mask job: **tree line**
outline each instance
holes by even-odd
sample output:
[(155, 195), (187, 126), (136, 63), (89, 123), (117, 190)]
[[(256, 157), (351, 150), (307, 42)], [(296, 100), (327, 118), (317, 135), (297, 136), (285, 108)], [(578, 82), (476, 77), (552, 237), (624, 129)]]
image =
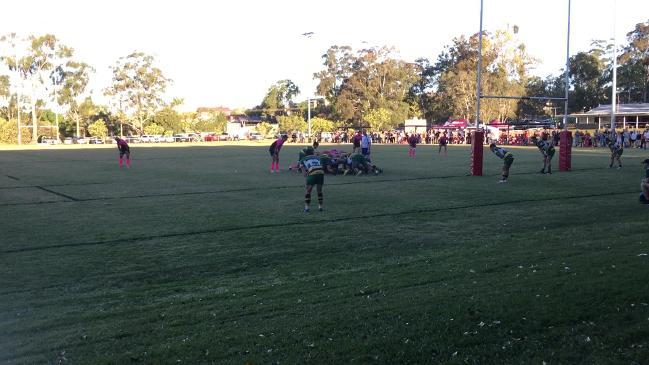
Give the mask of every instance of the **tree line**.
[[(324, 68), (312, 76), (318, 81), (316, 93), (326, 100), (314, 108), (313, 114), (339, 127), (351, 126), (382, 130), (395, 128), (407, 118), (424, 118), (437, 124), (452, 118), (475, 119), (475, 100), (478, 53), (478, 33), (468, 37), (462, 36), (453, 39), (435, 60), (420, 58), (410, 63), (400, 59), (394, 48), (374, 47), (355, 50), (348, 46), (333, 45), (322, 56)], [(482, 56), (482, 94), (490, 95), (563, 97), (565, 88), (564, 69), (545, 77), (533, 76), (532, 71), (540, 62), (527, 52), (525, 45), (518, 36), (519, 26), (483, 33)], [(583, 111), (601, 104), (610, 103), (612, 87), (612, 45), (609, 41), (595, 40), (588, 51), (581, 51), (569, 58), (569, 113)], [(617, 87), (618, 101), (624, 103), (649, 103), (649, 20), (638, 24), (627, 33), (627, 42), (619, 47)], [(548, 101), (493, 99), (482, 99), (480, 117), (481, 121), (535, 118), (546, 118), (562, 113), (563, 108)], [(293, 103), (286, 93), (278, 98), (276, 91), (291, 80), (284, 80), (270, 87), (264, 101), (254, 109), (259, 114), (280, 118), (280, 123), (293, 113), (305, 114), (305, 103)], [(266, 102), (269, 98), (274, 100), (273, 105)], [(283, 123), (292, 126), (299, 123)]]
[[(98, 105), (92, 100), (88, 86), (95, 69), (75, 56), (75, 50), (51, 34), (22, 36), (11, 33), (0, 36), (0, 113), (0, 142), (15, 143), (20, 135), (25, 143), (56, 130), (65, 136), (147, 134), (169, 134), (192, 131), (224, 131), (227, 120), (223, 114), (216, 113), (200, 116), (196, 113), (181, 113), (176, 110), (184, 99), (163, 100), (163, 96), (172, 82), (156, 64), (153, 56), (136, 51), (113, 62), (111, 83), (102, 89), (109, 105)], [(455, 37), (434, 60), (423, 58), (408, 62), (400, 58), (396, 49), (387, 47), (371, 47), (358, 49), (334, 44), (322, 55), (323, 68), (312, 75), (317, 82), (315, 93), (322, 98), (312, 104), (312, 127), (315, 132), (350, 127), (362, 127), (378, 130), (393, 129), (409, 118), (423, 118), (437, 123), (452, 118), (474, 119), (478, 49), (478, 35)], [(531, 74), (540, 61), (530, 55), (518, 35), (518, 26), (483, 33), (482, 89), (484, 94), (527, 96), (563, 96), (564, 84), (563, 70), (542, 78)], [(582, 111), (610, 101), (612, 84), (612, 44), (608, 41), (593, 41), (590, 50), (578, 52), (570, 58), (569, 80), (570, 84), (569, 103), (571, 112)], [(649, 20), (638, 24), (627, 33), (626, 43), (619, 46), (617, 89), (619, 101), (626, 103), (649, 102)], [(290, 80), (281, 80), (270, 86), (261, 103), (244, 113), (266, 120), (259, 128), (271, 132), (271, 123), (278, 122), (282, 131), (306, 131), (307, 103), (294, 101), (301, 89)], [(480, 117), (482, 121), (515, 119), (551, 116), (556, 106), (542, 102), (525, 100), (484, 99)], [(22, 127), (19, 134), (17, 120), (20, 115)]]

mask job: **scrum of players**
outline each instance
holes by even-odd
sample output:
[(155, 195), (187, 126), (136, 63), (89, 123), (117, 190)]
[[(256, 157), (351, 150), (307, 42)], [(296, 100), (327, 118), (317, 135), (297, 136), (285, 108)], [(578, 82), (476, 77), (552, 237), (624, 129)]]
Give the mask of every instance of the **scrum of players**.
[(307, 154), (307, 149), (310, 154), (313, 149), (313, 154), (319, 158), (325, 174), (338, 175), (352, 175), (356, 176), (363, 175), (379, 175), (384, 171), (373, 163), (369, 153), (364, 153), (358, 149), (350, 153), (334, 148), (321, 151), (316, 150), (319, 146), (318, 142), (314, 142), (313, 147), (306, 147), (299, 152), (298, 161), (290, 166), (288, 170), (295, 170), (302, 173), (300, 161), (304, 159)]

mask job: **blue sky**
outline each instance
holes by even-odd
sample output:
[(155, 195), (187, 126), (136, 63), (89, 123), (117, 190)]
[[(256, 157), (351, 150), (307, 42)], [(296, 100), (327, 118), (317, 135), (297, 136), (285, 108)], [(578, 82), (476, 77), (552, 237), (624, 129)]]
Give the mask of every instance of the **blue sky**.
[[(442, 49), (454, 37), (478, 32), (479, 0), (434, 1), (430, 0), (368, 1), (332, 0), (322, 1), (264, 0), (204, 1), (98, 0), (85, 2), (69, 0), (23, 0), (3, 2), (3, 19), (0, 23), (0, 33), (40, 34), (52, 33), (76, 50), (78, 58), (92, 65), (96, 69), (91, 86), (95, 98), (102, 102), (101, 90), (110, 83), (110, 67), (118, 58), (138, 49), (154, 55), (166, 76), (175, 81), (168, 91), (168, 97), (184, 97), (186, 110), (201, 106), (252, 107), (260, 102), (269, 86), (275, 81), (288, 78), (297, 83), (303, 91), (302, 97), (313, 93), (316, 83), (310, 76), (321, 68), (320, 56), (331, 44), (357, 46), (386, 45), (396, 47), (401, 57), (409, 62), (421, 56), (434, 60)], [(542, 76), (557, 72), (565, 64), (565, 45), (567, 0), (526, 1), (504, 0), (485, 0), (484, 29), (491, 30), (518, 24), (521, 38), (527, 45), (529, 52), (541, 61), (535, 73)], [(572, 0), (571, 53), (589, 49), (591, 40), (612, 38), (614, 0)], [(649, 20), (649, 0), (617, 0), (616, 31), (620, 43), (636, 23)], [(311, 39), (300, 35), (305, 32), (315, 32)]]

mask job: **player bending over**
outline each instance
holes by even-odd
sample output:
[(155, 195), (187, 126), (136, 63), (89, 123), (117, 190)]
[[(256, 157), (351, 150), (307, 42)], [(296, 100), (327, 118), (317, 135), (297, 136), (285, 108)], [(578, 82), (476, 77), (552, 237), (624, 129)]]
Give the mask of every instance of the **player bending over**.
[(124, 140), (118, 137), (114, 137), (115, 140), (117, 144), (117, 147), (119, 151), (119, 167), (121, 168), (123, 165), (123, 157), (126, 156), (126, 164), (127, 168), (130, 168), (130, 149), (128, 143)]
[(269, 148), (269, 152), (271, 156), (272, 160), (270, 170), (271, 173), (274, 173), (275, 171), (279, 172), (280, 167), (279, 162), (279, 153), (283, 145), (289, 137), (285, 134), (273, 142)]
[(490, 143), (490, 150), (499, 158), (503, 159), (504, 163), (502, 170), (502, 178), (498, 183), (506, 183), (508, 180), (509, 171), (512, 164), (513, 164), (514, 158), (512, 154), (503, 148), (497, 147), (495, 143)]
[(642, 192), (639, 197), (639, 201), (643, 204), (649, 204), (649, 159), (645, 159), (642, 163), (645, 169), (645, 178), (642, 179), (641, 184), (641, 188)]
[(539, 139), (533, 136), (532, 141), (538, 148), (544, 157), (544, 166), (539, 172), (543, 174), (546, 173), (546, 168), (548, 174), (552, 174), (551, 169), (551, 162), (555, 152), (554, 146), (551, 143), (544, 139)]
[(306, 213), (310, 212), (311, 194), (314, 185), (316, 186), (318, 197), (318, 210), (322, 212), (323, 194), (322, 189), (324, 182), (324, 172), (319, 157), (314, 155), (314, 151), (312, 147), (308, 147), (305, 151), (307, 155), (301, 160), (300, 164), (303, 169), (306, 180), (305, 204), (304, 211)]
[(617, 160), (618, 164), (618, 169), (622, 168), (622, 166), (620, 158), (623, 153), (623, 143), (619, 142), (613, 142), (612, 140), (608, 140), (607, 144), (611, 152), (611, 158), (609, 168), (612, 168), (613, 166), (614, 161)]

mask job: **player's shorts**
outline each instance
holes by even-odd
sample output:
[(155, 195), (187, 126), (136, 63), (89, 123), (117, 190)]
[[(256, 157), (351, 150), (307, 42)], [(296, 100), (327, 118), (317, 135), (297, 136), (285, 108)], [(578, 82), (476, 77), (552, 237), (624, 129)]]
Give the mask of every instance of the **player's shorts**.
[(324, 183), (324, 174), (313, 174), (315, 175), (310, 175), (306, 177), (306, 185), (312, 185), (310, 186), (317, 185), (323, 185)]
[(269, 153), (271, 157), (274, 157), (275, 156), (275, 152), (274, 149), (271, 149), (270, 151), (269, 149)]
[(548, 151), (547, 156), (547, 158), (552, 159), (555, 153), (555, 152), (554, 148), (553, 150)]
[(504, 166), (508, 168), (512, 165), (514, 160), (513, 155), (509, 154), (511, 155), (507, 155), (504, 159)]
[(119, 150), (119, 155), (121, 159), (124, 155), (126, 155), (128, 159), (130, 156), (130, 150), (126, 150), (127, 149), (123, 150)]
[(649, 200), (645, 197), (643, 193), (640, 193), (639, 198), (639, 202), (642, 204), (649, 204)]
[(624, 150), (622, 149), (617, 150), (615, 153), (614, 151), (614, 155), (618, 156), (618, 157), (622, 156)]
[(369, 148), (362, 148), (361, 151), (362, 155), (366, 155), (365, 156), (369, 154)]

